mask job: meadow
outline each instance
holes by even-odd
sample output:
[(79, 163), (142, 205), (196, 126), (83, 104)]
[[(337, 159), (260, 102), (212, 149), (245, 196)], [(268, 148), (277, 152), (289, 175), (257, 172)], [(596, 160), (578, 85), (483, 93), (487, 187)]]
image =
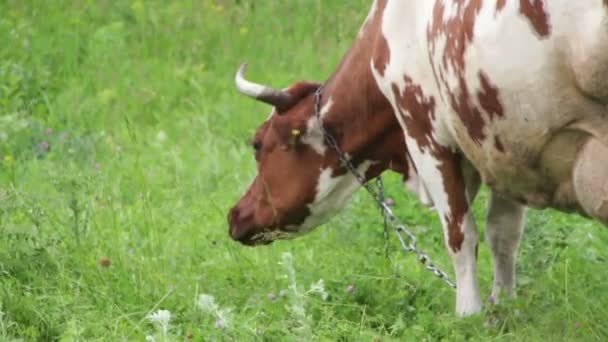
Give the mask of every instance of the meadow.
[[(305, 237), (256, 248), (243, 247), (229, 238), (225, 214), (247, 187), (256, 170), (249, 140), (254, 130), (266, 117), (270, 108), (238, 94), (232, 80), (240, 62), (249, 61), (249, 78), (282, 87), (300, 79), (326, 80), (349, 47), (367, 13), (369, 1), (357, 0), (346, 2), (313, 0), (269, 1), (238, 0), (124, 1), (83, 1), (2, 0), (0, 8), (0, 341), (465, 341), (587, 341), (608, 339), (608, 230), (590, 220), (553, 211), (529, 210), (518, 263), (518, 297), (497, 306), (488, 305), (483, 314), (463, 319), (454, 317), (454, 291), (422, 268), (414, 256), (403, 252), (391, 233), (386, 256), (381, 216), (363, 190), (357, 193), (343, 213)], [(418, 234), (420, 247), (452, 275), (437, 216), (406, 193), (398, 176), (386, 173), (387, 190), (394, 199), (396, 212)], [(483, 293), (488, 296), (492, 280), (492, 264), (486, 244), (479, 245), (479, 273)], [(474, 205), (483, 239), (486, 194), (484, 190)]]

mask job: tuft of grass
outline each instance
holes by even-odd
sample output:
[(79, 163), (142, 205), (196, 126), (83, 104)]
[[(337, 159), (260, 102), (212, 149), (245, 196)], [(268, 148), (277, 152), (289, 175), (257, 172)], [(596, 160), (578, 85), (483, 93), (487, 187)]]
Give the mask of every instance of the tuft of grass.
[[(247, 186), (256, 169), (247, 141), (269, 109), (236, 93), (232, 79), (237, 66), (247, 59), (252, 78), (281, 87), (299, 79), (325, 80), (349, 46), (370, 5), (362, 0), (345, 3), (314, 0), (296, 0), (282, 3), (253, 1), (25, 1), (7, 0), (0, 3), (0, 59), (0, 340), (143, 340), (149, 338), (208, 340), (395, 340), (605, 340), (608, 294), (606, 281), (608, 232), (596, 223), (550, 211), (530, 211), (519, 260), (519, 298), (474, 317), (459, 320), (453, 316), (454, 292), (427, 272), (390, 237), (389, 258), (385, 258), (381, 222), (376, 209), (363, 192), (358, 193), (343, 214), (304, 238), (255, 249), (242, 247), (228, 239), (225, 214)], [(397, 212), (418, 233), (420, 243), (439, 264), (450, 270), (438, 219), (403, 191), (399, 177), (387, 174), (387, 186), (396, 203)], [(479, 264), (482, 289), (488, 294), (491, 284), (491, 263), (488, 250), (482, 244)], [(202, 310), (199, 301), (202, 294), (214, 297), (215, 311)], [(164, 310), (171, 312), (167, 328), (149, 317), (163, 317)], [(474, 208), (482, 223), (485, 193)], [(219, 312), (224, 312), (231, 324), (218, 324)], [(319, 280), (328, 297), (319, 294)], [(289, 255), (289, 266), (282, 256)]]

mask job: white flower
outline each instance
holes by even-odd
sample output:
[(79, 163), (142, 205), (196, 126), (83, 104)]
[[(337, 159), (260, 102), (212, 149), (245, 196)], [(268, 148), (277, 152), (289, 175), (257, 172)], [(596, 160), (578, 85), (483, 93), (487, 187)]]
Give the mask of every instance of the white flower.
[(161, 143), (167, 140), (167, 134), (164, 130), (160, 130), (156, 136), (156, 140)]
[(231, 308), (222, 308), (215, 302), (215, 298), (211, 295), (207, 294), (200, 294), (197, 299), (196, 304), (202, 311), (210, 314), (215, 316), (216, 320), (215, 324), (216, 328), (221, 329), (227, 328), (229, 326), (231, 319)]
[(325, 289), (324, 286), (324, 281), (325, 280), (321, 279), (315, 284), (316, 283), (311, 284), (309, 291), (306, 292), (309, 293), (316, 293), (320, 294), (323, 300), (326, 301), (329, 295)]
[(197, 300), (197, 305), (202, 311), (206, 312), (213, 313), (217, 312), (219, 308), (217, 304), (215, 303), (215, 299), (212, 295), (204, 294), (200, 294)]
[(171, 312), (168, 310), (159, 309), (157, 312), (149, 314), (147, 317), (148, 320), (157, 325), (161, 327), (163, 334), (166, 335), (168, 331), (169, 327), (169, 322), (171, 318)]
[(219, 328), (227, 328), (230, 323), (231, 319), (231, 309), (221, 309), (216, 312), (216, 318), (217, 316), (216, 325)]

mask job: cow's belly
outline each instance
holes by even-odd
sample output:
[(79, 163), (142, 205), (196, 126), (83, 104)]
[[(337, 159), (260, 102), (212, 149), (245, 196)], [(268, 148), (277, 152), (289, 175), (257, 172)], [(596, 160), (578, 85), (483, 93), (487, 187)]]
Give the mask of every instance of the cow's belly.
[[(418, 102), (436, 103), (431, 120), (431, 133), (438, 142), (459, 149), (479, 171), (484, 181), (496, 190), (530, 205), (540, 207), (551, 206), (566, 210), (578, 210), (571, 185), (571, 173), (580, 145), (591, 135), (608, 137), (608, 112), (604, 95), (608, 90), (608, 53), (604, 53), (593, 62), (572, 52), (572, 46), (579, 48), (575, 25), (583, 18), (572, 18), (565, 9), (572, 8), (575, 13), (601, 13), (585, 26), (587, 31), (595, 31), (587, 49), (608, 47), (608, 24), (605, 31), (601, 26), (608, 23), (598, 1), (582, 0), (575, 5), (565, 0), (552, 1), (550, 34), (543, 36), (543, 27), (536, 25), (519, 13), (518, 2), (509, 1), (502, 13), (496, 14), (495, 2), (485, 2), (476, 19), (473, 39), (448, 36), (449, 26), (436, 25), (433, 18), (438, 12), (433, 1), (416, 3), (388, 1), (382, 28), (390, 53), (389, 61), (384, 70), (375, 70), (374, 74), (381, 88), (390, 100), (407, 135), (407, 118), (413, 115), (398, 97), (410, 87), (419, 86), (422, 90), (417, 96)], [(417, 21), (404, 21), (394, 13), (411, 13), (417, 12)], [(585, 89), (581, 79), (593, 79), (592, 89)], [(605, 77), (578, 77), (604, 73)], [(575, 9), (571, 6), (589, 6), (584, 9)], [(582, 32), (586, 38), (592, 33)]]

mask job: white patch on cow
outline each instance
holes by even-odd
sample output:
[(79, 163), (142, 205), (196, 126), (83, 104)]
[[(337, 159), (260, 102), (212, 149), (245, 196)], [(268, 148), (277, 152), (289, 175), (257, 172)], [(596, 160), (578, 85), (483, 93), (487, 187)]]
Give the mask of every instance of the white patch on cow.
[[(477, 277), (476, 249), (478, 242), (478, 235), (473, 216), (470, 212), (464, 216), (463, 227), (464, 240), (459, 251), (454, 253), (448, 245), (448, 249), (452, 257), (454, 268), (457, 288), (456, 295), (456, 314), (462, 316), (466, 316), (477, 313), (482, 309), (482, 302)], [(448, 240), (446, 235), (446, 241)]]
[(420, 179), (417, 173), (409, 173), (407, 178), (404, 184), (408, 190), (418, 197), (419, 201), (424, 205), (428, 207), (433, 207), (433, 202), (428, 191)]
[[(316, 195), (314, 200), (309, 206), (310, 214), (299, 228), (299, 233), (304, 232), (325, 222), (330, 218), (337, 214), (344, 206), (353, 193), (361, 186), (356, 178), (352, 173), (348, 172), (339, 176), (333, 177), (334, 170), (330, 168), (326, 168), (321, 170), (316, 188)], [(370, 167), (376, 163), (372, 161), (363, 161), (357, 168), (358, 174), (364, 175)]]
[(374, 0), (374, 1), (370, 10), (367, 15), (367, 16), (358, 33), (358, 34), (357, 38), (360, 39), (363, 35), (365, 29), (370, 20), (375, 16), (377, 9), (377, 0)]
[[(320, 125), (319, 119), (315, 114), (307, 121), (307, 133), (302, 137), (301, 142), (308, 145), (316, 152), (321, 155), (324, 155), (327, 148), (323, 134), (321, 130)], [(330, 97), (321, 109), (320, 114), (321, 121), (330, 110), (334, 102), (332, 98)]]

